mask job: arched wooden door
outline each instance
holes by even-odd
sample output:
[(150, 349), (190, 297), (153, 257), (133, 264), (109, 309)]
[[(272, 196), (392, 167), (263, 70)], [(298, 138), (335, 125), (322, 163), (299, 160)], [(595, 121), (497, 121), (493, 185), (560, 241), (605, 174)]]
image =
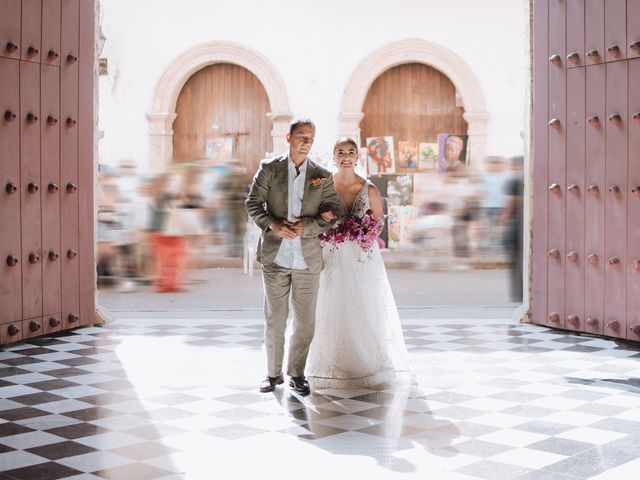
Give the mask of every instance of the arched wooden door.
[[(438, 133), (458, 133), (463, 134), (467, 132), (467, 124), (463, 117), (464, 109), (456, 105), (456, 89), (452, 82), (438, 70), (420, 63), (410, 63), (397, 66), (386, 71), (373, 82), (366, 97), (363, 109), (364, 116), (361, 125), (362, 146), (367, 137), (386, 136), (393, 136), (396, 160), (398, 157), (398, 141), (412, 141), (430, 143), (436, 143)], [(406, 171), (397, 165), (396, 172)]]
[(197, 72), (186, 82), (178, 98), (176, 109), (177, 116), (174, 123), (173, 150), (174, 162), (190, 162), (206, 157), (206, 141), (230, 136), (234, 142), (232, 157), (240, 160), (247, 170), (247, 175), (252, 175), (257, 169), (260, 160), (264, 158), (266, 153), (272, 151), (271, 120), (266, 116), (270, 109), (269, 99), (263, 86), (256, 76), (248, 70), (235, 64), (218, 63), (204, 68)]

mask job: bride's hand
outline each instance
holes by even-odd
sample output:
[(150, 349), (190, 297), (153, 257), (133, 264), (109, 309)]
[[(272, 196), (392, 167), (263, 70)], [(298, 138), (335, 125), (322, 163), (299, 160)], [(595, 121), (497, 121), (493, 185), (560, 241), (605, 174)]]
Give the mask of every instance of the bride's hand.
[(321, 215), (322, 219), (326, 222), (328, 222), (333, 220), (336, 218), (334, 214), (331, 210), (327, 210), (329, 211), (322, 212)]

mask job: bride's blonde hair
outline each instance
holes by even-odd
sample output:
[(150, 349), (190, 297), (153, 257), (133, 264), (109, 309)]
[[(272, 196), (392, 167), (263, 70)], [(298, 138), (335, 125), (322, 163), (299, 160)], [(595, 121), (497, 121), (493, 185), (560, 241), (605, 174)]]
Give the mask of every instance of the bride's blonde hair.
[(333, 152), (334, 154), (339, 145), (345, 144), (349, 144), (355, 148), (357, 154), (359, 150), (359, 147), (354, 139), (350, 137), (341, 137), (337, 139), (338, 140), (334, 143)]

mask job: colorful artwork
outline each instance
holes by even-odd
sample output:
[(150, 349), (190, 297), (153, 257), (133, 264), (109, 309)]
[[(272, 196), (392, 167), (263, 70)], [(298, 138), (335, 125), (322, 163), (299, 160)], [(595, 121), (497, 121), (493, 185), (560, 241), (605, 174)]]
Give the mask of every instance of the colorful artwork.
[(414, 141), (398, 141), (398, 155), (399, 153), (398, 165), (400, 168), (409, 169), (418, 169), (418, 143)]
[(227, 136), (225, 137), (220, 137), (208, 139), (205, 140), (205, 158), (210, 159), (218, 160), (231, 158), (233, 153), (233, 136)]
[(438, 157), (438, 143), (419, 143), (419, 163), (418, 165), (420, 170), (435, 170)]
[(467, 150), (468, 136), (464, 134), (438, 133), (438, 171), (447, 171), (467, 164)]
[(393, 175), (387, 176), (387, 181), (386, 196), (388, 205), (411, 205), (413, 198), (413, 179), (411, 174), (401, 174), (397, 175)]
[(395, 173), (395, 161), (393, 137), (389, 136), (385, 137), (380, 137), (372, 137), (366, 139), (368, 162), (368, 168), (369, 174), (388, 173)]
[(417, 217), (417, 208), (411, 205), (404, 206), (390, 206), (388, 218), (388, 248), (395, 249), (407, 248), (411, 246), (411, 228)]

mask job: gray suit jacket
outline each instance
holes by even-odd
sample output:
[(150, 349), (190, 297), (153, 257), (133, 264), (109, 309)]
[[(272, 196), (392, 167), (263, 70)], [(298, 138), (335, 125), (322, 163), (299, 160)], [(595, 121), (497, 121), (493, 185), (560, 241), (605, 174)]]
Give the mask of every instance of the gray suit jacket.
[[(286, 219), (288, 212), (288, 155), (263, 160), (253, 180), (250, 191), (245, 203), (249, 215), (263, 232), (257, 248), (256, 260), (266, 266), (275, 260), (282, 239), (268, 227), (275, 221)], [(303, 256), (311, 272), (320, 272), (324, 266), (320, 242), (318, 236), (329, 228), (336, 221), (326, 222), (320, 216), (321, 209), (330, 208), (337, 216), (341, 205), (338, 195), (335, 190), (331, 173), (313, 161), (308, 160), (301, 211), (301, 215), (304, 225), (304, 232), (301, 240)], [(319, 179), (316, 186), (312, 185), (311, 180)]]

